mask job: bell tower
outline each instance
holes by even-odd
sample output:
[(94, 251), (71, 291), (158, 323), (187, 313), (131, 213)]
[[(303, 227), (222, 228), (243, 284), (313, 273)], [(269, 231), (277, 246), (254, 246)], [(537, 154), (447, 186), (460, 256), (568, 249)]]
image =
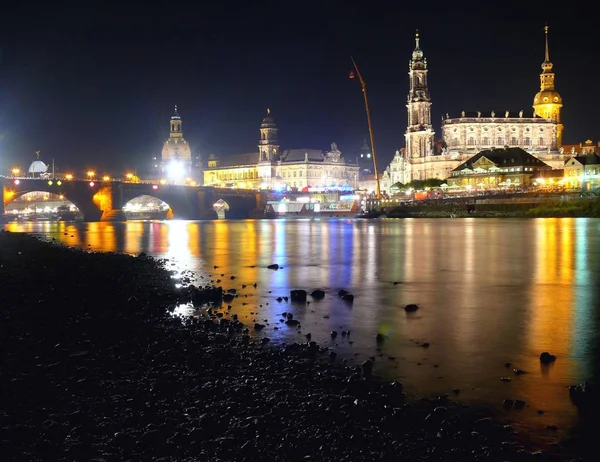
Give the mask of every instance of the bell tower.
[(428, 87), (427, 78), (428, 71), (427, 66), (427, 61), (420, 47), (420, 38), (418, 30), (415, 35), (415, 48), (412, 54), (412, 58), (409, 62), (409, 71), (410, 89), (407, 97), (408, 125), (405, 135), (406, 145), (406, 156), (409, 160), (419, 158), (427, 157), (433, 155), (433, 146), (434, 132), (431, 123), (431, 100)]
[(550, 61), (549, 55), (548, 34), (549, 26), (544, 26), (545, 38), (545, 59), (541, 66), (543, 71), (540, 75), (540, 90), (534, 97), (533, 107), (535, 115), (539, 117), (551, 120), (557, 124), (557, 149), (562, 146), (563, 125), (561, 122), (560, 112), (563, 105), (561, 96), (555, 88), (555, 73), (552, 71), (553, 65)]
[(279, 153), (279, 145), (277, 139), (277, 134), (278, 130), (274, 120), (270, 113), (271, 113), (270, 109), (267, 109), (267, 114), (261, 123), (260, 132), (260, 138), (258, 147), (259, 149), (259, 162), (268, 162), (277, 160)]

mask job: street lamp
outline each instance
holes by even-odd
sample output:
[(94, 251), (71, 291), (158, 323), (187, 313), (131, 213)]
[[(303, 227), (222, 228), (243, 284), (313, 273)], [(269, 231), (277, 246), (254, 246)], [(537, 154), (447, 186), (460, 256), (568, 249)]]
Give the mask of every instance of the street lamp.
[(16, 167), (12, 169), (12, 173), (15, 177), (19, 175), (20, 173), (20, 169)]
[[(380, 200), (381, 194), (380, 185), (376, 155), (373, 132), (372, 127), (371, 117), (369, 108), (367, 95), (366, 86), (365, 82), (361, 74), (353, 57), (351, 57), (352, 62), (360, 83), (362, 89), (365, 105), (366, 112), (371, 145), (373, 157), (374, 170), (376, 182), (376, 199)], [(352, 79), (355, 77), (354, 72), (350, 71), (349, 77)]]
[(66, 180), (71, 180), (73, 179), (73, 175), (71, 174), (66, 174), (65, 177)]
[(89, 179), (93, 179), (95, 175), (95, 171), (91, 170), (90, 169), (87, 173), (87, 175)]

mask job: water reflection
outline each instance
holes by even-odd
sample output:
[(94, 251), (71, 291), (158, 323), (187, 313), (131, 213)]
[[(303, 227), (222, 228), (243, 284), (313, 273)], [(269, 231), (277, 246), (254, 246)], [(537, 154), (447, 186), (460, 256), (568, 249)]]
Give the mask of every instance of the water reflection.
[[(135, 254), (142, 252), (175, 260), (180, 268), (189, 268), (205, 279), (239, 291), (231, 309), (245, 322), (270, 322), (262, 333), (276, 342), (302, 341), (309, 331), (314, 339), (337, 350), (340, 357), (361, 359), (380, 354), (375, 366), (381, 375), (402, 380), (411, 394), (445, 393), (458, 386), (462, 397), (500, 403), (504, 398), (525, 399), (530, 405), (518, 415), (538, 426), (544, 422), (561, 426), (576, 414), (568, 399), (567, 386), (597, 374), (600, 267), (600, 221), (592, 219), (407, 219), (403, 220), (358, 221), (348, 220), (247, 221), (88, 223), (10, 223), (7, 230), (38, 233), (78, 247)], [(327, 292), (325, 299), (301, 305), (275, 300), (298, 288), (310, 291), (320, 287)], [(292, 312), (301, 323), (301, 329), (288, 327), (279, 321), (282, 311)], [(547, 350), (558, 357), (556, 363), (544, 369), (540, 366), (539, 353)], [(356, 295), (352, 305), (340, 299), (336, 292), (343, 287)], [(330, 339), (329, 331), (352, 330), (351, 338)], [(508, 361), (527, 372), (519, 377), (503, 366)], [(414, 302), (422, 308), (415, 313), (405, 313), (403, 306)], [(387, 336), (378, 353), (375, 338), (378, 332)], [(280, 270), (266, 269), (272, 262), (283, 266)], [(500, 381), (501, 375), (513, 378), (510, 383)], [(424, 341), (432, 345), (427, 349), (417, 346)], [(547, 411), (541, 418), (536, 413), (537, 408)]]

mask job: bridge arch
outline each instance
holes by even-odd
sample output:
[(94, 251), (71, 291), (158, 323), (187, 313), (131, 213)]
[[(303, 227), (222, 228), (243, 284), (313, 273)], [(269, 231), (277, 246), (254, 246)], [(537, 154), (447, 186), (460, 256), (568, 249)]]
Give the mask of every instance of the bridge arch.
[(38, 179), (17, 179), (8, 181), (5, 179), (0, 179), (0, 189), (2, 197), (2, 212), (4, 212), (6, 205), (21, 197), (26, 194), (35, 192), (48, 193), (61, 197), (65, 200), (75, 205), (86, 221), (99, 221), (102, 215), (102, 211), (93, 200), (93, 196), (97, 188), (90, 187), (87, 181), (84, 186), (78, 182), (70, 182), (58, 180)]
[(150, 194), (141, 194), (125, 202), (122, 209), (128, 219), (172, 219), (174, 216), (172, 206), (161, 199)]
[(83, 218), (83, 214), (77, 204), (63, 195), (45, 191), (22, 191), (14, 192), (10, 191), (4, 193), (4, 210), (6, 215), (23, 216), (28, 216), (32, 214), (38, 216), (56, 219), (73, 220)]
[(264, 207), (262, 197), (260, 193), (253, 194), (246, 190), (238, 190), (223, 188), (211, 188), (206, 190), (205, 195), (205, 201), (208, 208), (213, 211), (218, 218), (233, 219), (245, 219), (262, 214)]

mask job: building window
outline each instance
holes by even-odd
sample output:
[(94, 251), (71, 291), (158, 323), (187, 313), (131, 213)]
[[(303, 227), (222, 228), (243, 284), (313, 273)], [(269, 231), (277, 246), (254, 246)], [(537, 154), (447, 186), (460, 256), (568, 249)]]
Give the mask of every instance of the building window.
[(526, 137), (524, 140), (524, 144), (525, 146), (529, 146), (531, 145), (531, 141), (529, 137)]
[(490, 143), (490, 141), (488, 137), (484, 137), (483, 139), (483, 143), (482, 143), (483, 145), (488, 146)]
[(518, 143), (518, 141), (516, 137), (512, 137), (511, 140), (511, 144), (513, 145), (517, 145)]
[(473, 137), (469, 137), (468, 141), (468, 145), (471, 146), (475, 145), (475, 141)]
[(499, 146), (503, 146), (504, 144), (504, 138), (502, 137), (498, 137), (497, 140), (497, 145)]
[(540, 146), (544, 146), (545, 144), (544, 138), (542, 137), (540, 137), (538, 141), (538, 145)]

